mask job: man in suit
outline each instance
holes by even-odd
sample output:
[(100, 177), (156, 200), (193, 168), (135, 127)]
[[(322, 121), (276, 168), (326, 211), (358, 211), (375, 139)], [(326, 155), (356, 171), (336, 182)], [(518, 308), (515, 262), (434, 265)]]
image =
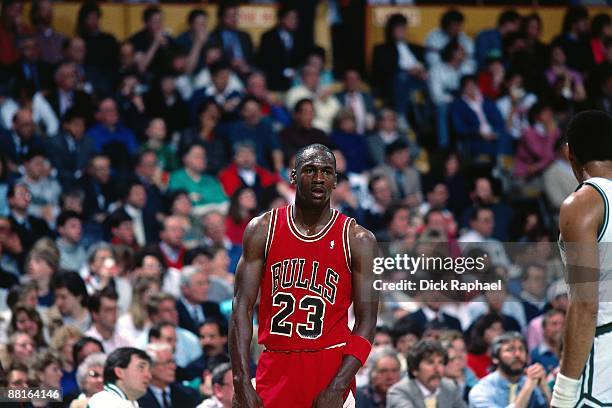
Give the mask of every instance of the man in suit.
[(50, 106), (56, 117), (57, 121), (61, 120), (68, 110), (74, 107), (79, 109), (87, 122), (91, 122), (93, 118), (94, 106), (91, 97), (83, 91), (78, 89), (78, 79), (77, 68), (75, 64), (70, 62), (62, 63), (56, 70), (54, 76), (55, 86), (49, 92), (40, 94)]
[(216, 318), (225, 321), (221, 313), (218, 303), (207, 301), (209, 285), (209, 278), (207, 274), (199, 268), (195, 266), (187, 266), (182, 269), (180, 281), (181, 296), (177, 301), (176, 306), (179, 317), (179, 326), (184, 328), (197, 335), (199, 326), (208, 318)]
[[(405, 106), (401, 105), (409, 99), (399, 98), (402, 94), (406, 94), (415, 89), (425, 89), (427, 74), (424, 62), (424, 48), (406, 41), (406, 36), (408, 24), (406, 17), (400, 14), (393, 14), (387, 21), (385, 28), (385, 43), (377, 45), (374, 49), (372, 64), (372, 75), (373, 83), (382, 91), (382, 96), (386, 99), (395, 98), (395, 106), (400, 107), (397, 111), (403, 111)], [(396, 85), (401, 85), (399, 89), (394, 89)]]
[(409, 354), (408, 359), (408, 376), (397, 383), (390, 388), (387, 395), (387, 408), (433, 408), (437, 407), (454, 408), (465, 408), (466, 406), (455, 383), (449, 379), (443, 378), (447, 357), (446, 352), (439, 342), (431, 340), (422, 340), (416, 344)]
[(28, 253), (37, 240), (44, 237), (51, 237), (52, 233), (46, 222), (42, 219), (28, 214), (28, 210), (31, 202), (32, 196), (29, 189), (25, 183), (17, 183), (10, 186), (7, 192), (7, 200), (9, 205), (10, 211), (9, 219), (11, 223), (12, 230), (16, 232), (20, 240), (24, 250), (23, 254)]
[(148, 345), (146, 350), (152, 360), (151, 371), (151, 381), (148, 387), (145, 395), (138, 400), (139, 405), (143, 407), (158, 408), (185, 407), (193, 407), (199, 402), (199, 398), (195, 390), (186, 387), (176, 382), (176, 366), (170, 345), (166, 343), (154, 343)]
[(210, 34), (210, 42), (214, 44), (218, 44), (222, 46), (226, 59), (231, 62), (231, 66), (241, 75), (245, 75), (252, 70), (251, 66), (253, 62), (253, 46), (251, 38), (249, 34), (243, 31), (238, 30), (238, 8), (236, 3), (232, 1), (228, 1), (220, 3), (217, 13), (218, 24), (214, 31)]
[(258, 57), (259, 63), (265, 73), (268, 84), (271, 90), (278, 91), (284, 91), (288, 90), (295, 73), (295, 69), (300, 61), (299, 48), (295, 43), (295, 35), (298, 25), (298, 16), (297, 12), (294, 8), (285, 6), (278, 9), (278, 22), (277, 26), (262, 34)]
[(344, 74), (344, 89), (335, 95), (342, 106), (346, 107), (351, 109), (355, 117), (357, 133), (363, 134), (373, 129), (375, 122), (375, 111), (374, 100), (371, 94), (362, 89), (361, 77), (359, 73), (356, 69), (347, 69)]
[(27, 108), (20, 108), (14, 115), (12, 121), (12, 129), (8, 132), (0, 134), (0, 151), (5, 154), (9, 162), (9, 170), (13, 171), (17, 171), (17, 167), (22, 163), (22, 156), (28, 153), (30, 149), (44, 146), (39, 136), (35, 134), (35, 124), (33, 118), (32, 111)]
[(86, 124), (85, 119), (85, 115), (76, 108), (70, 108), (64, 114), (62, 118), (62, 128), (61, 133), (54, 137), (45, 139), (45, 147), (50, 160), (53, 166), (58, 172), (58, 179), (64, 187), (71, 186), (75, 181), (81, 177), (90, 160), (96, 154), (95, 143), (91, 137), (85, 134)]
[(31, 95), (37, 92), (44, 90), (49, 89), (52, 84), (52, 66), (44, 62), (40, 61), (40, 50), (35, 37), (31, 35), (25, 35), (18, 42), (18, 46), (21, 54), (21, 58), (9, 67), (7, 71), (8, 77), (15, 78), (15, 87), (18, 92), (26, 92)]
[[(435, 322), (440, 324), (450, 330), (462, 331), (460, 321), (456, 318), (440, 310), (441, 303), (433, 301), (425, 301), (423, 305), (416, 311), (408, 315), (401, 318), (398, 322), (413, 322), (419, 329), (421, 333), (424, 332), (426, 326), (430, 323)], [(429, 299), (434, 299), (433, 294), (425, 294), (425, 296), (429, 296)]]
[(191, 379), (196, 377), (201, 378), (204, 371), (212, 368), (210, 363), (216, 359), (216, 357), (227, 353), (228, 330), (226, 324), (215, 318), (207, 318), (199, 328), (199, 338), (202, 349), (202, 355), (191, 362), (186, 368), (187, 378)]
[(146, 205), (148, 198), (145, 186), (139, 179), (132, 179), (127, 184), (124, 190), (125, 194), (123, 198), (124, 205), (123, 208), (128, 215), (132, 218), (132, 223), (135, 239), (138, 246), (143, 247), (148, 244), (152, 244), (158, 239), (159, 233), (159, 225), (154, 215), (146, 210)]

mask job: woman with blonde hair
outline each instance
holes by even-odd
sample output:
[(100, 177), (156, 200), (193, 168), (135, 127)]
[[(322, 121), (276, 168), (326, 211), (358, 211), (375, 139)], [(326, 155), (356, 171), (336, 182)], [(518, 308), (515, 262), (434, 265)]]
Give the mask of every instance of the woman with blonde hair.
[(36, 352), (36, 346), (34, 341), (27, 333), (21, 332), (16, 332), (9, 336), (8, 342), (4, 345), (0, 345), (0, 362), (3, 369), (5, 370), (13, 364), (16, 363), (28, 366)]
[(151, 277), (138, 277), (134, 283), (134, 287), (131, 305), (128, 312), (124, 314), (118, 319), (117, 326), (117, 331), (127, 338), (133, 339), (134, 343), (145, 345), (147, 342), (147, 334), (152, 324), (146, 310), (146, 305), (151, 294), (160, 291), (160, 285), (159, 281)]
[(64, 394), (69, 395), (78, 392), (78, 387), (76, 377), (76, 369), (73, 357), (73, 347), (83, 336), (81, 330), (75, 326), (69, 325), (60, 327), (56, 330), (50, 342), (50, 346), (58, 355), (61, 361), (61, 368), (62, 372), (61, 385)]

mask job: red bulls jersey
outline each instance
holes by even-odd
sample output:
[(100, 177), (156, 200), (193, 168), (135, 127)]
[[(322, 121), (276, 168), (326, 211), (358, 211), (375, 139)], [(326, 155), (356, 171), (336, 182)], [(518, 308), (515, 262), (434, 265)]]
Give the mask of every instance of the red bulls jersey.
[(281, 351), (317, 350), (341, 344), (347, 341), (350, 331), (348, 327), (348, 311), (352, 297), (352, 289), (350, 263), (350, 248), (348, 238), (349, 225), (353, 220), (333, 209), (331, 219), (317, 235), (306, 236), (299, 232), (294, 221), (294, 206), (289, 206), (273, 210), (267, 237), (263, 279), (262, 277), (259, 311), (259, 343), (265, 345), (267, 349)]

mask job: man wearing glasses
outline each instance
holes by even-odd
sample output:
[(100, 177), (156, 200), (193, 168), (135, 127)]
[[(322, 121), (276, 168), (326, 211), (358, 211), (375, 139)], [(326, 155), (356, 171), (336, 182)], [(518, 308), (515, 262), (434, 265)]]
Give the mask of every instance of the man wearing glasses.
[(215, 368), (212, 373), (213, 396), (202, 402), (197, 408), (231, 408), (234, 392), (232, 372), (230, 363), (222, 363)]
[(146, 350), (152, 360), (151, 373), (151, 381), (148, 387), (145, 395), (138, 400), (140, 406), (144, 407), (159, 408), (184, 407), (193, 407), (199, 402), (199, 398), (194, 390), (183, 386), (176, 382), (176, 365), (171, 346), (166, 343), (154, 343), (148, 345)]

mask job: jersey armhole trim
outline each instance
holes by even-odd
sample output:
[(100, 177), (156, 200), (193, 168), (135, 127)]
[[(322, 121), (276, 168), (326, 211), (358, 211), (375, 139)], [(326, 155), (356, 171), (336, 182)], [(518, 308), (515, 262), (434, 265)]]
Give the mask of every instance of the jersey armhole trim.
[(267, 259), (267, 256), (269, 252), (270, 247), (271, 247), (274, 236), (277, 213), (278, 209), (273, 209), (271, 212), (266, 240), (265, 250), (264, 254), (264, 258)]
[(344, 223), (343, 228), (342, 234), (343, 246), (343, 250), (347, 267), (350, 272), (351, 270), (351, 259), (350, 238), (350, 234), (349, 234), (351, 222), (355, 219), (351, 218), (347, 218)]
[(609, 204), (608, 199), (606, 195), (602, 189), (597, 184), (587, 181), (582, 184), (586, 184), (596, 189), (596, 190), (601, 196), (604, 203), (604, 220), (602, 226), (601, 226), (598, 234), (597, 241), (600, 242), (604, 235), (606, 231), (608, 226), (609, 208)]

